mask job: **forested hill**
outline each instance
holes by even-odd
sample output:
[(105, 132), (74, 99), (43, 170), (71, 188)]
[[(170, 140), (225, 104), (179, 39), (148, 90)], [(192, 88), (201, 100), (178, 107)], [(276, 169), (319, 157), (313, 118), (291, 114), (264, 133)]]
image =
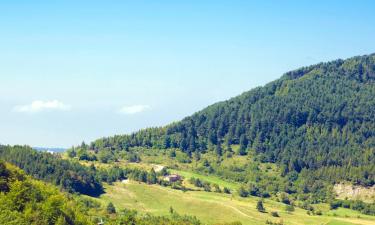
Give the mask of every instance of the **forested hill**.
[(367, 177), (362, 182), (368, 185), (374, 183), (375, 143), (375, 54), (343, 59), (302, 68), (284, 74), (281, 78), (262, 87), (258, 87), (232, 99), (212, 105), (199, 112), (180, 121), (162, 128), (154, 128), (142, 130), (133, 134), (100, 139), (92, 143), (90, 147), (95, 150), (124, 150), (134, 146), (141, 146), (163, 148), (177, 147), (190, 155), (195, 152), (201, 152), (207, 149), (217, 149), (217, 154), (221, 154), (221, 146), (229, 146), (233, 144), (240, 144), (239, 154), (255, 153), (264, 161), (280, 163), (285, 173), (292, 171), (299, 171), (303, 168), (314, 170), (323, 167), (348, 167), (359, 168), (361, 177)]
[(83, 166), (76, 162), (72, 162), (68, 160), (61, 159), (59, 156), (44, 152), (39, 152), (27, 146), (0, 146), (0, 160), (6, 161), (19, 167), (27, 173), (35, 178), (46, 181), (58, 186), (67, 191), (80, 193), (95, 196), (101, 194), (103, 191), (102, 186), (95, 173), (91, 170)]

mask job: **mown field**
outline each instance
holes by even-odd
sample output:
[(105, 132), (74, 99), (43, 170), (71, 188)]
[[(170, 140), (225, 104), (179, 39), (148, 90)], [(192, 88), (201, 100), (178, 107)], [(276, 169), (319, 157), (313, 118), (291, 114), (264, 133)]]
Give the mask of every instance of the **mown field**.
[[(318, 225), (322, 224), (337, 225), (341, 224), (346, 225), (358, 224), (361, 225), (371, 225), (375, 224), (375, 217), (367, 216), (351, 210), (345, 209), (340, 209), (332, 211), (327, 211), (321, 216), (313, 216), (307, 215), (306, 211), (302, 209), (296, 208), (295, 212), (289, 213), (285, 212), (285, 205), (276, 201), (266, 200), (264, 205), (268, 213), (261, 213), (256, 210), (256, 204), (259, 199), (255, 197), (245, 198), (241, 198), (236, 195), (210, 192), (196, 191), (189, 191), (185, 192), (157, 185), (149, 185), (131, 181), (126, 184), (119, 182), (105, 186), (106, 193), (101, 196), (98, 200), (105, 204), (112, 202), (118, 210), (126, 208), (129, 209), (135, 209), (142, 213), (151, 213), (155, 215), (168, 215), (171, 207), (180, 214), (194, 215), (205, 223), (211, 224), (238, 221), (245, 225), (255, 224), (265, 224), (267, 220), (274, 222), (283, 222), (283, 224), (314, 224)], [(280, 217), (272, 217), (270, 212), (277, 211)]]

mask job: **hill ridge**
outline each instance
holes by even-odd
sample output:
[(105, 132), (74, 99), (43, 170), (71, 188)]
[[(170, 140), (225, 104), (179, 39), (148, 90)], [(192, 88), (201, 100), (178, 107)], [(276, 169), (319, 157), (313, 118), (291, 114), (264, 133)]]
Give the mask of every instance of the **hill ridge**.
[(336, 60), (297, 69), (286, 73), (279, 79), (260, 87), (255, 88), (231, 99), (213, 104), (179, 121), (163, 127), (149, 128), (127, 135), (117, 135), (112, 137), (99, 139), (91, 143), (89, 148), (97, 152), (104, 151), (112, 153), (125, 150), (136, 146), (161, 149), (178, 148), (190, 156), (214, 150), (220, 157), (223, 152), (223, 147), (228, 148), (234, 144), (240, 145), (237, 155), (256, 154), (262, 161), (277, 163), (281, 166), (284, 174), (294, 171), (300, 173), (303, 169), (318, 170), (323, 168), (338, 167), (345, 170), (352, 166), (371, 175), (364, 177), (358, 174), (354, 177), (343, 177), (347, 180), (356, 182), (366, 185), (371, 185), (375, 183), (373, 163), (375, 163), (374, 151), (375, 143), (375, 118), (373, 114), (375, 110), (375, 84), (375, 54), (358, 56), (343, 60)]

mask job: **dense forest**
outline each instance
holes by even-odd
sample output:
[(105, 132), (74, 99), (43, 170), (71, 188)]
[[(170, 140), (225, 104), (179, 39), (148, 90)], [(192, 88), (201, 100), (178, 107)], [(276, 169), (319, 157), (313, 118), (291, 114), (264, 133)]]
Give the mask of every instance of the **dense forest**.
[(270, 162), (279, 164), (285, 174), (307, 170), (317, 177), (334, 182), (345, 180), (358, 184), (369, 186), (375, 184), (375, 97), (375, 54), (338, 60), (302, 68), (284, 74), (281, 78), (262, 87), (257, 88), (229, 100), (212, 105), (201, 111), (180, 121), (161, 128), (150, 128), (128, 135), (119, 135), (107, 138), (102, 138), (91, 143), (88, 148), (102, 155), (113, 155), (117, 152), (126, 151), (131, 147), (138, 146), (163, 149), (178, 148), (190, 156), (197, 152), (202, 153), (213, 150), (220, 156), (222, 152), (222, 146), (241, 145), (237, 153), (241, 155), (254, 154), (261, 158), (262, 162)]
[(28, 174), (38, 179), (46, 181), (61, 187), (65, 190), (71, 192), (76, 192), (91, 195), (98, 195), (103, 192), (101, 183), (97, 178), (95, 173), (88, 168), (79, 164), (79, 163), (61, 159), (58, 155), (54, 155), (46, 152), (39, 152), (27, 146), (0, 146), (0, 159), (18, 166)]

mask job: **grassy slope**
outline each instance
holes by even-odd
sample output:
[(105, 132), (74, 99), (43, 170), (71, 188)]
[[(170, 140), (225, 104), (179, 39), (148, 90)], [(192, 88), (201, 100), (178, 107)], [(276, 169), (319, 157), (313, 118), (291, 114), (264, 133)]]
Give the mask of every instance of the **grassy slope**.
[[(232, 195), (220, 193), (211, 193), (200, 191), (192, 191), (184, 192), (166, 187), (162, 187), (158, 185), (149, 185), (132, 181), (127, 184), (118, 182), (113, 185), (106, 185), (106, 194), (102, 195), (99, 200), (105, 204), (112, 201), (118, 209), (128, 208), (129, 209), (135, 209), (143, 213), (151, 213), (157, 215), (167, 215), (171, 206), (179, 213), (197, 216), (202, 221), (210, 224), (214, 223), (240, 221), (244, 224), (264, 224), (268, 220), (275, 222), (283, 221), (286, 224), (322, 224), (337, 225), (341, 224), (346, 225), (356, 224), (371, 225), (375, 224), (375, 217), (367, 216), (351, 210), (341, 208), (330, 212), (327, 205), (315, 206), (326, 213), (322, 216), (309, 216), (304, 209), (296, 208), (296, 211), (291, 214), (286, 213), (284, 209), (285, 205), (269, 199), (265, 199), (265, 206), (268, 213), (259, 213), (256, 209), (256, 204), (259, 199), (255, 197), (241, 198), (235, 193)], [(175, 167), (179, 169), (169, 169), (170, 172), (179, 174), (184, 177), (184, 185), (188, 187), (194, 187), (186, 182), (191, 176), (206, 181), (217, 184), (222, 188), (228, 186), (234, 193), (241, 184), (221, 179), (221, 178), (212, 175), (208, 176), (199, 174), (191, 171), (196, 165), (195, 161), (189, 164), (179, 163), (176, 160), (166, 157), (167, 153), (160, 154), (159, 150), (149, 149), (141, 153), (142, 163), (129, 163), (125, 161), (109, 164), (103, 164), (98, 162), (94, 162), (96, 166), (105, 168), (115, 164), (121, 167), (136, 167), (149, 170), (156, 164)], [(241, 157), (235, 156), (232, 158), (226, 159), (221, 163), (226, 166), (243, 164), (249, 162), (249, 156)], [(277, 211), (281, 218), (275, 218), (269, 214), (273, 211)], [(269, 173), (277, 173), (278, 168), (270, 164), (272, 168)], [(212, 158), (208, 153), (201, 158)], [(265, 167), (269, 164), (261, 164), (260, 167)], [(93, 162), (86, 163), (81, 161), (81, 163), (89, 165)]]
[[(118, 209), (126, 208), (135, 209), (144, 213), (151, 213), (157, 215), (167, 215), (171, 206), (180, 214), (185, 214), (194, 215), (206, 223), (213, 223), (239, 221), (245, 224), (265, 224), (265, 220), (278, 221), (282, 221), (286, 224), (328, 224), (332, 225), (341, 224), (361, 224), (366, 225), (375, 224), (375, 217), (365, 216), (351, 210), (341, 209), (335, 211), (331, 211), (322, 216), (308, 216), (305, 210), (297, 208), (292, 214), (288, 214), (284, 211), (285, 205), (271, 200), (266, 200), (265, 205), (267, 212), (275, 211), (279, 212), (280, 218), (274, 218), (268, 213), (260, 213), (255, 209), (258, 198), (253, 197), (249, 198), (243, 198), (226, 194), (212, 193), (197, 191), (182, 192), (182, 191), (156, 185), (148, 185), (141, 183), (131, 182), (128, 184), (116, 183), (112, 186), (108, 185), (105, 186), (107, 193), (101, 196), (99, 200), (106, 204), (112, 201)], [(337, 214), (334, 218), (333, 213)]]

